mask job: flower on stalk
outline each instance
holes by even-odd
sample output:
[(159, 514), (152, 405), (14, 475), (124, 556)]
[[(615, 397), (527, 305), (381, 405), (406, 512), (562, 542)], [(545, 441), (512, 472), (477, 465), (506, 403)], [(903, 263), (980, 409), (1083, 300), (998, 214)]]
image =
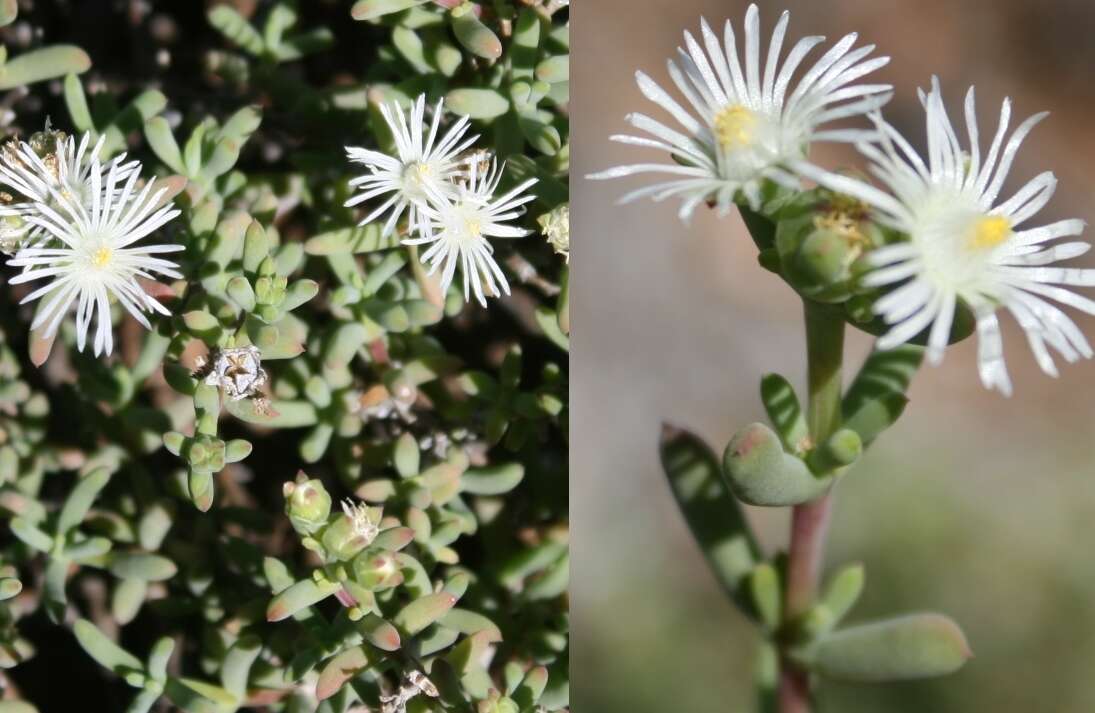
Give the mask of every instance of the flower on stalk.
[(469, 301), (471, 291), (482, 306), (486, 306), (486, 295), (499, 296), (510, 292), (509, 284), (493, 256), (493, 248), (486, 238), (517, 238), (527, 236), (532, 231), (506, 224), (523, 214), (522, 207), (537, 197), (524, 192), (538, 181), (530, 178), (497, 199), (494, 195), (503, 172), (495, 159), (485, 168), (476, 160), (466, 164), (466, 176), (455, 187), (455, 193), (451, 195), (441, 192), (432, 193), (430, 204), (422, 206), (424, 223), (418, 237), (405, 239), (403, 243), (409, 245), (431, 244), (421, 256), (421, 261), (430, 265), (429, 275), (442, 268), (441, 289), (447, 290), (453, 279), (457, 264), (461, 265), (465, 301)]
[(380, 106), (380, 110), (394, 138), (397, 155), (391, 156), (378, 151), (357, 147), (346, 147), (348, 158), (367, 167), (369, 172), (350, 181), (350, 186), (361, 191), (344, 203), (348, 208), (366, 201), (386, 196), (385, 200), (361, 221), (362, 226), (389, 213), (382, 231), (383, 237), (390, 234), (405, 211), (408, 215), (411, 231), (419, 228), (421, 208), (429, 201), (432, 194), (452, 195), (454, 182), (464, 171), (461, 155), (479, 136), (465, 137), (470, 119), (463, 116), (439, 138), (441, 120), (443, 115), (443, 100), (438, 102), (426, 137), (425, 94), (418, 96), (407, 115), (396, 103)]
[(184, 250), (183, 245), (171, 244), (134, 245), (181, 213), (164, 199), (168, 187), (156, 187), (154, 178), (139, 189), (140, 164), (128, 168), (113, 160), (104, 167), (93, 150), (84, 182), (73, 190), (47, 183), (47, 176), (38, 176), (46, 191), (25, 215), (27, 222), (42, 230), (46, 247), (23, 247), (7, 265), (24, 268), (24, 272), (8, 280), (12, 285), (52, 277), (48, 283), (30, 292), (21, 302), (43, 300), (30, 329), (44, 328), (43, 337), (54, 336), (63, 317), (75, 303), (77, 348), (83, 351), (93, 315), (97, 326), (92, 342), (95, 355), (111, 353), (113, 345), (110, 302), (113, 297), (144, 327), (152, 328), (144, 312), (158, 312), (167, 316), (171, 313), (141, 287), (136, 278), (155, 279), (155, 274), (181, 279), (176, 264), (154, 255)]
[(76, 138), (50, 129), (48, 122), (45, 131), (32, 135), (29, 141), (9, 141), (0, 150), (0, 182), (15, 193), (6, 195), (0, 206), (1, 250), (9, 254), (16, 252), (19, 247), (37, 247), (49, 239), (49, 231), (28, 219), (41, 213), (38, 206), (43, 203), (57, 209), (57, 202), (52, 202), (51, 191), (74, 198), (76, 202), (86, 207), (90, 204), (90, 174), (93, 169), (99, 172), (101, 182), (112, 167), (117, 167), (117, 181), (124, 181), (141, 166), (137, 160), (124, 163), (125, 153), (103, 163), (99, 158), (105, 140), (102, 136), (89, 151), (90, 133), (84, 133), (77, 144)]
[(790, 161), (805, 158), (810, 144), (816, 141), (856, 142), (870, 136), (868, 131), (853, 129), (821, 129), (823, 125), (876, 110), (889, 99), (890, 85), (852, 83), (888, 63), (889, 57), (868, 58), (874, 45), (851, 50), (858, 36), (854, 32), (839, 40), (792, 86), (792, 77), (810, 50), (825, 40), (817, 35), (799, 40), (779, 66), (789, 15), (784, 11), (774, 30), (762, 73), (758, 7), (753, 3), (745, 14), (744, 63), (738, 58), (737, 39), (730, 21), (726, 22), (722, 43), (705, 20), (701, 20), (703, 46), (687, 30), (684, 35), (687, 49), (678, 49), (680, 64), (670, 59), (667, 72), (687, 102), (688, 110), (643, 72), (635, 74), (642, 94), (670, 114), (683, 129), (684, 133), (644, 114), (630, 114), (626, 121), (649, 136), (614, 135), (612, 141), (667, 151), (674, 161), (619, 166), (589, 177), (605, 180), (643, 173), (668, 174), (674, 178), (633, 191), (622, 198), (623, 203), (647, 196), (659, 201), (674, 196), (684, 200), (678, 215), (686, 221), (701, 203), (710, 202), (725, 215), (740, 195), (754, 209), (759, 209), (766, 180), (795, 189), (800, 179), (787, 167)]
[(977, 319), (979, 374), (984, 385), (1010, 395), (1012, 388), (1004, 360), (997, 313), (1001, 307), (1012, 314), (1022, 328), (1043, 372), (1056, 377), (1057, 372), (1049, 346), (1069, 362), (1093, 356), (1092, 349), (1073, 321), (1049, 300), (1095, 315), (1095, 302), (1061, 286), (1095, 286), (1095, 270), (1057, 267), (1053, 263), (1082, 255), (1092, 247), (1087, 242), (1053, 242), (1083, 233), (1084, 221), (1071, 219), (1031, 227), (1028, 222), (1048, 203), (1056, 188), (1056, 176), (1047, 171), (1035, 177), (1004, 201), (999, 196), (1021, 142), (1046, 113), (1029, 117), (1007, 138), (1011, 111), (1009, 99), (1003, 102), (998, 128), (986, 155), (981, 154), (973, 88), (968, 91), (964, 105), (969, 147), (964, 152), (943, 103), (938, 80), (933, 78), (931, 93), (920, 95), (926, 111), (928, 153), (926, 162), (895, 129), (876, 114), (873, 118), (881, 136), (878, 144), (862, 143), (858, 148), (870, 161), (870, 171), (891, 191), (892, 195), (855, 179), (803, 165), (799, 170), (831, 189), (859, 198), (874, 207), (875, 220), (908, 236), (908, 240), (880, 247), (866, 256), (872, 269), (862, 278), (865, 286), (890, 288), (873, 307), (890, 327), (877, 346), (890, 349), (928, 330), (928, 358), (935, 364), (942, 359), (959, 303), (966, 303)]

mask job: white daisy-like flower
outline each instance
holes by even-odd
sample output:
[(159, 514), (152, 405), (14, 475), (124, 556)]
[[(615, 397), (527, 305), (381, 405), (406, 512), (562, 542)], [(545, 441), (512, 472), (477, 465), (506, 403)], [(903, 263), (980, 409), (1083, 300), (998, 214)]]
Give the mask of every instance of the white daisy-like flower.
[[(99, 158), (106, 137), (101, 137), (89, 151), (90, 133), (84, 133), (77, 144), (77, 138), (52, 131), (47, 127), (46, 131), (32, 138), (31, 143), (23, 141), (10, 141), (0, 151), (0, 183), (14, 191), (13, 202), (0, 205), (0, 218), (17, 220), (4, 220), (4, 242), (15, 247), (36, 247), (48, 240), (50, 232), (28, 218), (39, 213), (39, 205), (44, 203), (57, 209), (57, 203), (51, 199), (51, 192), (70, 197), (84, 206), (90, 205), (90, 174), (93, 169), (99, 171), (101, 183), (107, 172), (115, 166), (119, 183), (140, 169), (138, 161), (125, 162), (125, 153), (104, 163)], [(43, 143), (55, 142), (55, 145), (35, 146), (36, 137), (42, 137)]]
[(447, 290), (452, 281), (458, 262), (462, 270), (465, 302), (470, 300), (470, 292), (485, 308), (487, 290), (493, 296), (510, 293), (509, 284), (493, 257), (493, 248), (487, 238), (517, 238), (527, 236), (532, 231), (506, 224), (524, 214), (522, 206), (536, 199), (536, 195), (524, 193), (539, 179), (528, 179), (500, 197), (493, 197), (502, 176), (502, 169), (494, 159), (484, 171), (478, 162), (468, 163), (466, 179), (455, 186), (455, 194), (433, 193), (431, 203), (422, 207), (424, 222), (418, 238), (405, 239), (403, 243), (409, 245), (432, 244), (421, 256), (421, 262), (430, 264), (429, 275), (442, 268), (441, 289)]
[(137, 190), (140, 166), (127, 171), (124, 183), (120, 177), (124, 167), (110, 162), (105, 174), (96, 154), (89, 163), (86, 184), (75, 191), (64, 191), (49, 185), (45, 200), (35, 202), (35, 210), (26, 215), (26, 220), (45, 231), (47, 241), (56, 241), (59, 247), (25, 247), (7, 265), (25, 268), (24, 272), (9, 280), (12, 285), (51, 277), (49, 283), (32, 291), (21, 302), (43, 300), (30, 329), (45, 327), (43, 337), (54, 336), (64, 316), (75, 303), (77, 348), (83, 351), (93, 315), (97, 318), (93, 346), (95, 355), (111, 353), (113, 344), (110, 301), (114, 297), (143, 327), (152, 328), (144, 312), (158, 312), (167, 316), (170, 312), (141, 288), (136, 278), (155, 279), (155, 274), (181, 279), (176, 264), (154, 255), (184, 250), (184, 245), (168, 244), (133, 246), (181, 213), (170, 202), (160, 205), (168, 187), (155, 188), (155, 178)]
[(909, 240), (875, 249), (868, 258), (873, 268), (863, 279), (865, 285), (892, 289), (875, 303), (875, 310), (891, 328), (878, 342), (880, 348), (892, 348), (928, 330), (928, 358), (935, 364), (942, 359), (959, 301), (969, 306), (977, 319), (979, 373), (984, 385), (1010, 395), (1012, 387), (1005, 365), (996, 311), (1001, 308), (1010, 312), (1023, 329), (1042, 371), (1055, 377), (1057, 373), (1049, 346), (1070, 362), (1094, 354), (1074, 322), (1049, 299), (1095, 315), (1095, 302), (1061, 286), (1095, 286), (1095, 270), (1057, 267), (1051, 264), (1087, 253), (1091, 246), (1084, 241), (1053, 242), (1060, 238), (1080, 235), (1086, 225), (1079, 219), (1032, 226), (1028, 222), (1046, 205), (1055, 191), (1056, 179), (1050, 171), (1038, 175), (1004, 201), (999, 196), (1021, 143), (1046, 113), (1031, 116), (1007, 137), (1011, 113), (1010, 100), (1003, 101), (998, 128), (986, 155), (981, 154), (973, 88), (966, 94), (965, 111), (969, 149), (964, 151), (944, 107), (938, 80), (933, 78), (931, 93), (921, 95), (927, 118), (928, 153), (926, 162), (894, 128), (877, 115), (873, 117), (880, 134), (880, 144), (861, 143), (858, 148), (870, 161), (870, 171), (891, 191), (891, 195), (858, 180), (803, 165), (799, 169), (827, 187), (863, 200), (875, 209), (876, 220), (907, 235)]
[(362, 226), (389, 213), (381, 234), (388, 236), (406, 211), (412, 231), (420, 225), (420, 208), (429, 201), (432, 194), (452, 195), (454, 189), (453, 184), (464, 172), (464, 162), (460, 156), (479, 136), (465, 137), (471, 119), (462, 117), (439, 137), (443, 110), (443, 100), (438, 102), (426, 136), (425, 111), (425, 94), (418, 96), (407, 115), (397, 104), (381, 105), (380, 109), (396, 143), (397, 156), (390, 156), (378, 151), (357, 147), (346, 147), (348, 159), (366, 166), (369, 172), (350, 181), (350, 186), (361, 191), (344, 203), (348, 208), (366, 201), (386, 196), (385, 200), (361, 221)]
[(725, 215), (740, 192), (753, 209), (760, 207), (763, 183), (769, 180), (797, 189), (799, 180), (787, 167), (788, 161), (805, 158), (810, 143), (818, 141), (855, 142), (867, 137), (862, 129), (820, 129), (830, 122), (865, 114), (888, 101), (890, 85), (853, 83), (886, 64), (889, 57), (868, 58), (874, 45), (852, 49), (858, 35), (848, 34), (828, 50), (793, 86), (791, 79), (811, 49), (825, 40), (819, 36), (802, 38), (779, 64), (790, 14), (784, 11), (773, 32), (762, 73), (759, 12), (755, 4), (749, 6), (745, 19), (744, 62), (740, 61), (732, 23), (726, 22), (722, 43), (705, 20), (701, 20), (702, 46), (689, 31), (684, 33), (686, 49), (679, 49), (679, 62), (668, 61), (668, 74), (691, 110), (687, 109), (643, 72), (636, 72), (637, 83), (643, 95), (669, 113), (682, 128), (684, 133), (644, 114), (630, 114), (626, 121), (649, 136), (615, 135), (613, 141), (667, 151), (674, 161), (621, 166), (589, 176), (594, 179), (609, 179), (643, 173), (668, 174), (674, 178), (630, 192), (620, 201), (624, 203), (647, 196), (659, 201), (676, 195), (683, 200), (679, 216), (685, 221), (705, 201), (713, 203)]

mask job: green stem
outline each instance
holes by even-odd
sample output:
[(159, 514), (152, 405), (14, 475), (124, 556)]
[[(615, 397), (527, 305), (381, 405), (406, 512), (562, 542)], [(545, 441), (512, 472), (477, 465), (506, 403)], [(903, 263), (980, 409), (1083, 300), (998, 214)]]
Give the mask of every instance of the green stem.
[[(807, 420), (811, 439), (815, 445), (826, 440), (840, 427), (842, 387), (841, 369), (843, 357), (844, 321), (840, 313), (828, 306), (806, 300), (804, 304), (808, 363), (808, 397)], [(788, 557), (784, 625), (791, 625), (810, 610), (816, 598), (822, 565), (825, 539), (831, 514), (831, 493), (816, 500), (794, 507), (792, 515), (791, 538)], [(784, 661), (779, 692), (779, 713), (808, 713), (811, 707), (809, 674)]]

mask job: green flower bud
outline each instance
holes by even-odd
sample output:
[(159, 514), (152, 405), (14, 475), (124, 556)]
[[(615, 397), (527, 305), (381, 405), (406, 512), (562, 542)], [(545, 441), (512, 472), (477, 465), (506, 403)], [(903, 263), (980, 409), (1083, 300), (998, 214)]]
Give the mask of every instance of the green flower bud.
[(488, 699), (480, 701), (477, 706), (477, 713), (518, 713), (518, 706), (511, 698), (502, 696), (497, 690), (491, 689)]
[(297, 474), (296, 482), (285, 482), (283, 492), (286, 499), (286, 512), (295, 530), (299, 533), (306, 535), (314, 534), (325, 525), (330, 514), (332, 499), (320, 480), (307, 478), (303, 471)]
[(392, 553), (375, 549), (361, 552), (352, 562), (353, 578), (363, 588), (373, 591), (388, 589), (399, 585), (404, 579), (398, 563)]
[(190, 446), (188, 457), (189, 463), (194, 470), (204, 472), (218, 472), (225, 467), (225, 442), (209, 435), (199, 434), (193, 440)]

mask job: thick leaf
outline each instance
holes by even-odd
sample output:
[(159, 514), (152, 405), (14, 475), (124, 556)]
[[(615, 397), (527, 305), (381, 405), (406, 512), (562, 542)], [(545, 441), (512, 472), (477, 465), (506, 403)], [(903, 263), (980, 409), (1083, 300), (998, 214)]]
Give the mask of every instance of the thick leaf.
[(972, 655), (962, 631), (951, 619), (938, 614), (915, 614), (848, 628), (823, 637), (810, 651), (808, 658), (811, 669), (829, 678), (858, 682), (882, 682), (925, 678), (949, 674), (960, 668)]
[(90, 57), (79, 47), (68, 45), (57, 45), (30, 51), (10, 60), (0, 68), (0, 90), (6, 90), (36, 82), (72, 74), (79, 74), (88, 70), (91, 65)]
[(94, 660), (104, 667), (120, 675), (133, 671), (144, 671), (143, 663), (134, 656), (121, 648), (102, 633), (96, 626), (86, 619), (78, 619), (73, 626), (73, 630), (80, 645)]

